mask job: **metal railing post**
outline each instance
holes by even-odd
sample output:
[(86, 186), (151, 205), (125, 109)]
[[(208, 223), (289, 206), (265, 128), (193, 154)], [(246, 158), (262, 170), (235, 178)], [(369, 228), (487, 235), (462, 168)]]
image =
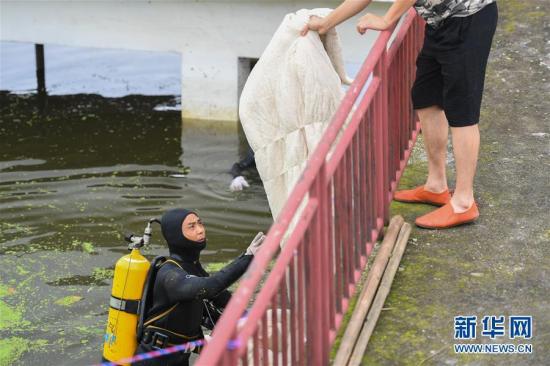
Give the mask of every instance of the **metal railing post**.
[[(382, 139), (383, 161), (382, 169), (383, 183), (383, 219), (385, 225), (389, 223), (389, 204), (391, 201), (391, 194), (389, 184), (390, 157), (391, 155), (389, 151), (390, 147), (388, 142), (389, 140), (389, 114), (388, 91), (389, 86), (388, 75), (387, 48), (384, 48), (379, 60), (379, 76), (382, 82), (380, 87), (381, 109), (381, 119), (380, 123)], [(388, 30), (384, 32), (392, 33)]]

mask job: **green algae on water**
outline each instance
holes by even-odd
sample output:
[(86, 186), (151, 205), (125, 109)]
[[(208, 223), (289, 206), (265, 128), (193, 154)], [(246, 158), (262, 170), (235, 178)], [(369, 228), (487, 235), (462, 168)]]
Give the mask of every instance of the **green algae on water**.
[(55, 304), (63, 306), (70, 306), (75, 303), (83, 299), (83, 297), (79, 296), (71, 295), (59, 299), (55, 301)]
[(105, 280), (109, 280), (113, 278), (114, 274), (114, 269), (106, 268), (101, 268), (97, 267), (92, 270), (92, 275), (91, 275), (95, 281), (99, 282)]
[(4, 302), (0, 300), (0, 330), (7, 329), (5, 328), (10, 328), (20, 323), (22, 318), (22, 313), (16, 309), (14, 309)]
[(91, 242), (83, 242), (81, 245), (83, 251), (89, 254), (96, 254), (95, 248)]
[(229, 264), (229, 262), (215, 262), (211, 263), (208, 263), (205, 270), (210, 273), (213, 272), (217, 272), (224, 268), (225, 266)]
[(5, 366), (12, 365), (15, 361), (19, 359), (23, 353), (29, 350), (30, 341), (26, 339), (18, 337), (13, 337), (9, 338), (0, 339), (0, 366)]
[(14, 289), (4, 285), (0, 284), (0, 298), (4, 297), (11, 294), (14, 290), (15, 291)]
[(73, 240), (71, 244), (73, 248), (79, 248), (84, 252), (90, 254), (97, 254), (97, 253), (93, 244), (94, 243), (84, 241), (74, 240)]
[(22, 266), (21, 265), (17, 265), (16, 268), (18, 274), (22, 276), (25, 276), (29, 274), (30, 272), (30, 271), (26, 269)]

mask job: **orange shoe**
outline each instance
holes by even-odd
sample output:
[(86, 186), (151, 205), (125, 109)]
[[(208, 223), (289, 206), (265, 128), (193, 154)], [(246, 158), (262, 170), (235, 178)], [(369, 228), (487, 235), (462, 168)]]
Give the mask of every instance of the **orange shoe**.
[(425, 190), (423, 185), (418, 187), (410, 190), (403, 190), (395, 192), (394, 200), (401, 202), (416, 203), (425, 203), (434, 205), (438, 206), (442, 206), (450, 202), (451, 196), (448, 189), (440, 193), (435, 193)]
[(462, 213), (455, 213), (450, 202), (441, 207), (427, 214), (417, 218), (415, 221), (416, 225), (423, 228), (432, 229), (442, 229), (449, 228), (460, 225), (473, 222), (479, 217), (479, 212), (475, 201), (468, 210)]

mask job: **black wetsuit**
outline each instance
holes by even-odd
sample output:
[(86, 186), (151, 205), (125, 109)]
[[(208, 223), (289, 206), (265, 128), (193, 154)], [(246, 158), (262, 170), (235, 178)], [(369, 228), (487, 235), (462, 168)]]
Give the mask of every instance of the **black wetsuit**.
[[(153, 351), (154, 347), (163, 348), (203, 338), (201, 324), (203, 320), (204, 305), (203, 299), (211, 300), (217, 307), (224, 308), (230, 300), (232, 294), (226, 289), (243, 274), (252, 260), (252, 255), (241, 255), (220, 271), (210, 276), (203, 268), (199, 260), (199, 254), (206, 244), (192, 242), (181, 235), (181, 223), (189, 211), (183, 210), (172, 210), (163, 216), (162, 223), (163, 234), (168, 242), (170, 250), (170, 258), (157, 270), (152, 293), (152, 302), (146, 308), (143, 336), (135, 354)], [(190, 353), (181, 352), (132, 364), (141, 366), (180, 365), (188, 365)]]
[(253, 150), (249, 147), (245, 158), (238, 162), (234, 163), (230, 171), (230, 174), (235, 178), (238, 176), (242, 176), (243, 171), (251, 169), (256, 167), (255, 156)]
[[(226, 289), (245, 272), (253, 256), (247, 255), (242, 255), (219, 272), (211, 276), (203, 269), (199, 261), (193, 262), (186, 262), (176, 255), (173, 255), (169, 258), (175, 260), (183, 269), (171, 262), (164, 264), (158, 271), (153, 292), (153, 306), (147, 313), (146, 319), (151, 319), (161, 314), (177, 304), (172, 311), (155, 321), (149, 323), (145, 328), (143, 340), (138, 348), (137, 353), (147, 352), (153, 350), (152, 339), (155, 333), (168, 334), (171, 338), (163, 348), (176, 344), (203, 338), (201, 326), (203, 317), (204, 305), (202, 299), (211, 299), (217, 307), (224, 308), (231, 298), (231, 294)], [(139, 363), (139, 365), (187, 365), (190, 355), (189, 353), (178, 353), (171, 356), (167, 356), (154, 360)], [(173, 336), (172, 331), (189, 338)], [(158, 328), (167, 329), (171, 333), (165, 332)]]

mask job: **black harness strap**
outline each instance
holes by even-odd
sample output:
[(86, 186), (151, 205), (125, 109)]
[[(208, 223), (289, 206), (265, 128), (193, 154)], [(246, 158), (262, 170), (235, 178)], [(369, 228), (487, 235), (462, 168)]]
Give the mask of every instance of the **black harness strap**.
[[(152, 348), (159, 349), (192, 341), (202, 339), (202, 333), (194, 336), (189, 336), (174, 332), (167, 329), (151, 325), (154, 322), (168, 315), (177, 307), (178, 303), (176, 303), (169, 309), (161, 313), (151, 317), (146, 321), (144, 323), (143, 338), (142, 342), (151, 346)], [(169, 262), (173, 263), (181, 269), (183, 269), (178, 263), (170, 259), (166, 259), (159, 267)], [(191, 348), (184, 353), (190, 353), (194, 350), (199, 353), (202, 347), (198, 347), (196, 348)]]
[(138, 314), (140, 300), (131, 300), (119, 298), (111, 295), (109, 303), (110, 307), (116, 310), (123, 311), (127, 313), (134, 314)]
[(157, 315), (153, 316), (146, 321), (144, 322), (144, 326), (148, 326), (152, 324), (154, 322), (160, 319), (169, 314), (177, 307), (178, 303), (175, 304), (167, 310)]
[[(155, 349), (160, 349), (176, 345), (179, 345), (198, 340), (203, 339), (202, 333), (194, 336), (188, 336), (174, 332), (164, 328), (153, 326), (147, 326), (144, 331), (143, 336), (142, 343)], [(196, 347), (189, 347), (189, 349), (182, 352), (188, 353), (195, 352), (199, 353), (203, 346)]]
[(149, 326), (154, 322), (168, 315), (177, 307), (178, 303), (175, 304), (168, 309), (158, 314), (156, 314), (146, 319), (145, 318), (147, 310), (147, 298), (154, 285), (154, 282), (156, 277), (156, 273), (161, 267), (167, 263), (173, 263), (181, 269), (183, 269), (180, 264), (173, 260), (162, 256), (158, 256), (153, 261), (147, 277), (140, 307), (138, 307), (138, 316), (139, 316), (137, 334), (138, 344), (144, 336), (145, 328)]

